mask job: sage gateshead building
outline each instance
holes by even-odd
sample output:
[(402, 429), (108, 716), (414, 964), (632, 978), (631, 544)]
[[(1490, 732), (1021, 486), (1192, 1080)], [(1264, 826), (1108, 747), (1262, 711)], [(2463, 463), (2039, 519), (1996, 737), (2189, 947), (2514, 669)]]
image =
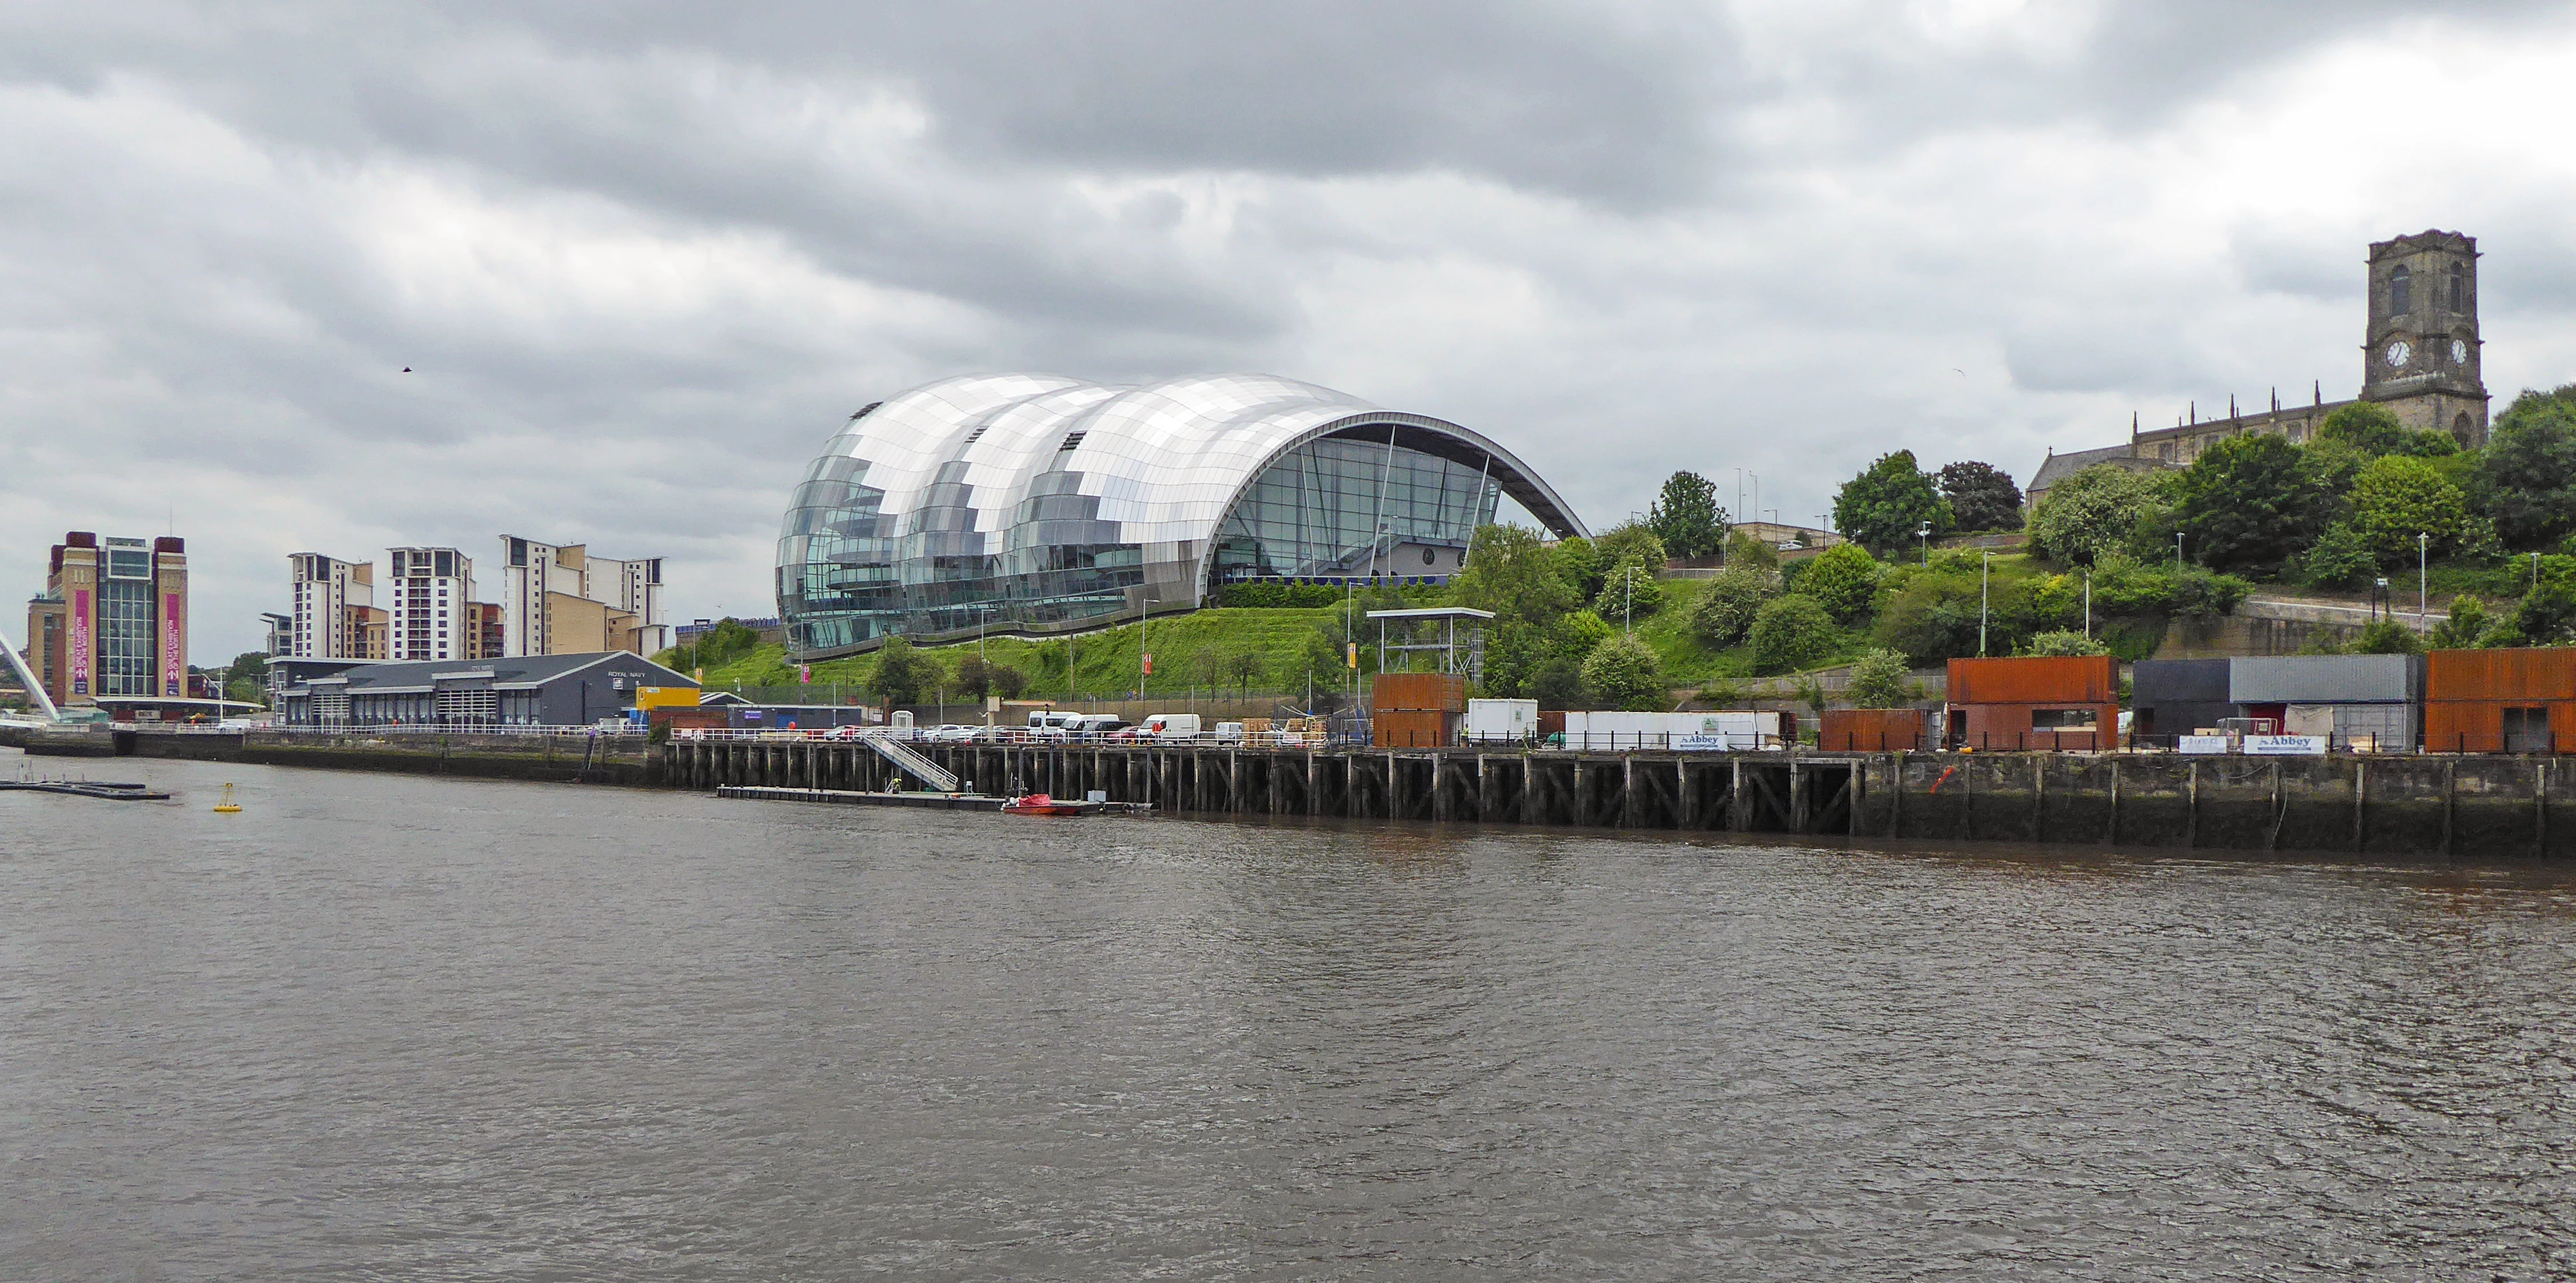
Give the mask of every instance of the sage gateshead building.
[(1559, 538), (1588, 533), (1568, 505), (1520, 460), (1477, 432), (1433, 417), (1383, 410), (1344, 393), (1261, 374), (1200, 376), (1141, 386), (1103, 386), (1045, 374), (961, 376), (927, 384), (860, 409), (812, 462), (786, 513), (777, 555), (777, 596), (791, 654), (805, 660), (868, 650), (892, 634), (924, 639), (970, 635), (979, 628), (1041, 634), (1093, 628), (1123, 615), (1192, 609), (1229, 581), (1442, 579), (1461, 566), (1472, 531), (1491, 520), (1505, 497)]

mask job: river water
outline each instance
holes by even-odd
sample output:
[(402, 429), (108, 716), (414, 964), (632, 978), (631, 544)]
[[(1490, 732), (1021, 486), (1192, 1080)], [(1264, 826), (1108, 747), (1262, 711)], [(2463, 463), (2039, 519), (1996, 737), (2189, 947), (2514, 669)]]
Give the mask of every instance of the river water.
[[(665, 793), (125, 760), (87, 769), (182, 790), (168, 805), (0, 793), (0, 1268), (7, 1279), (1227, 1279), (2538, 1278), (2576, 1273), (2576, 879), (2553, 871), (2321, 865), (2003, 851), (1847, 850), (1557, 832), (1004, 817), (737, 802)], [(239, 783), (243, 815), (209, 812), (220, 780)]]

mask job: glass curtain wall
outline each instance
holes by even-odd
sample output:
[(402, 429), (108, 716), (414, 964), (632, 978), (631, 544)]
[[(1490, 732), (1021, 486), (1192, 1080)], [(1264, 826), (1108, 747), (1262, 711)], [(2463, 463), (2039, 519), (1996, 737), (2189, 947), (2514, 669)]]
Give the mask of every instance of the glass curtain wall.
[(1260, 577), (1300, 577), (1403, 572), (1386, 560), (1393, 547), (1406, 544), (1464, 547), (1475, 527), (1493, 521), (1500, 490), (1480, 469), (1366, 436), (1373, 430), (1362, 428), (1300, 446), (1266, 468), (1218, 529), (1215, 576), (1220, 582)]

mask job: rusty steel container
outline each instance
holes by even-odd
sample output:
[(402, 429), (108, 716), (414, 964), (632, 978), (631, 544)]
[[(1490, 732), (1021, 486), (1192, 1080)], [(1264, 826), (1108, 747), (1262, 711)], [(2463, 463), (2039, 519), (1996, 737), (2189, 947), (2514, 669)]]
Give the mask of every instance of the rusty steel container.
[(1822, 712), (1818, 745), (1821, 751), (1860, 752), (1917, 751), (1931, 749), (1929, 713), (1923, 709), (1899, 708), (1895, 709), (1829, 709)]
[(1372, 692), (1373, 710), (1463, 712), (1466, 706), (1466, 681), (1463, 676), (1431, 673), (1381, 673), (1375, 676)]
[(2117, 702), (2117, 660), (2109, 656), (2023, 657), (1949, 660), (1947, 699), (1952, 704), (2017, 704), (2094, 705)]
[(1542, 739), (1551, 735), (1561, 735), (1565, 733), (1567, 721), (1567, 710), (1551, 710), (1543, 709), (1538, 712), (1537, 725), (1537, 733)]
[(1460, 714), (1434, 710), (1396, 710), (1378, 709), (1371, 717), (1371, 743), (1380, 748), (1444, 748), (1456, 745)]
[(2437, 650), (2425, 654), (2424, 696), (2429, 701), (2498, 701), (2533, 704), (2576, 700), (2576, 648)]

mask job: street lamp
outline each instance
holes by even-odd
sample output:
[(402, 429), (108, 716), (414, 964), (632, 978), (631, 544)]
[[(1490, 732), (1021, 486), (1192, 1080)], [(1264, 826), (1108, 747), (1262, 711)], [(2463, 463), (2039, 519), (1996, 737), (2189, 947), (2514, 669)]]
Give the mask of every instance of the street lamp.
[(1928, 567), (1928, 537), (1930, 530), (1930, 523), (1926, 520), (1918, 523), (1918, 538), (1921, 542), (1923, 564)]
[(2089, 567), (2084, 570), (2084, 634), (2086, 638), (2090, 638), (2091, 609), (2090, 604), (2091, 593), (2090, 588), (2091, 572)]
[(2429, 535), (2419, 531), (2419, 624), (2428, 617), (2428, 557)]
[(1992, 551), (1982, 553), (1981, 572), (1980, 643), (1979, 654), (1981, 658), (1988, 654), (1987, 636), (1990, 595), (1989, 588)]
[(2183, 568), (2183, 557), (2184, 535), (2183, 531), (2177, 531), (2175, 536), (2176, 550), (2176, 569), (2178, 573)]

